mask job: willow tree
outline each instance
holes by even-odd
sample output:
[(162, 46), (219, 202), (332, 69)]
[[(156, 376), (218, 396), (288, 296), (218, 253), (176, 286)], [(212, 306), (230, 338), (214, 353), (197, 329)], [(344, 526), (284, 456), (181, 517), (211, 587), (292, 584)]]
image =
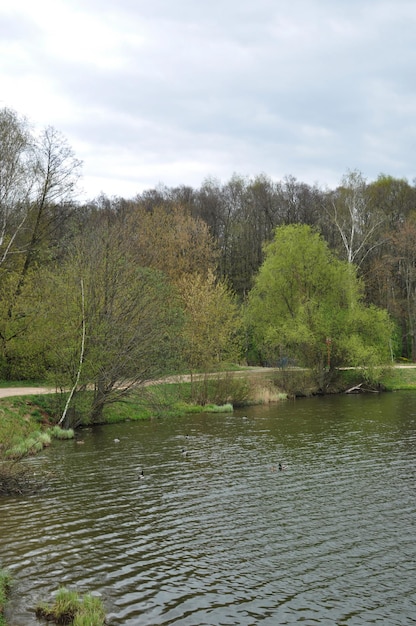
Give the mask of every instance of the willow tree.
[(246, 319), (258, 349), (269, 360), (290, 356), (301, 365), (313, 368), (319, 372), (339, 366), (361, 366), (369, 368), (387, 361), (389, 357), (389, 339), (392, 331), (390, 321), (385, 311), (365, 306), (362, 299), (363, 287), (352, 264), (338, 259), (333, 255), (320, 235), (304, 224), (276, 228), (274, 240), (265, 247), (265, 261), (261, 267), (250, 295), (246, 313)]

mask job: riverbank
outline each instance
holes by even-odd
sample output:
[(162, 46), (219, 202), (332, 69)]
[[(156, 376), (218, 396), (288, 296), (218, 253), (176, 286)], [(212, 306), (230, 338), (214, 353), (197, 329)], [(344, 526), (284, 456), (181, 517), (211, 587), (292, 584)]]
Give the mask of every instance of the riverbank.
[[(267, 368), (248, 368), (235, 371), (196, 377), (191, 381), (190, 376), (177, 376), (136, 389), (126, 398), (105, 408), (104, 423), (178, 416), (183, 414), (209, 411), (225, 405), (241, 406), (276, 402), (287, 397), (312, 396), (319, 392), (316, 382), (308, 371), (294, 368), (287, 369)], [(26, 386), (16, 383), (12, 386), (0, 386), (0, 439), (2, 447), (15, 445), (20, 439), (29, 437), (34, 433), (54, 426), (59, 421), (67, 396), (45, 385), (34, 386), (33, 382)], [(416, 365), (399, 365), (385, 370), (378, 384), (370, 390), (381, 391), (416, 390)], [(327, 393), (340, 393), (360, 385), (363, 381), (359, 370), (347, 369), (339, 372), (336, 378), (328, 385)], [(81, 397), (75, 409), (79, 426), (89, 425), (87, 412)]]

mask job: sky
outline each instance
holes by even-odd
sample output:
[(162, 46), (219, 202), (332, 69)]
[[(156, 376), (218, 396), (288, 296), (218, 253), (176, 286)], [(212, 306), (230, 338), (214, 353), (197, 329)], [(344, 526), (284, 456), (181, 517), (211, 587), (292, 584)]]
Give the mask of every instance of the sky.
[(41, 0), (2, 0), (0, 7), (0, 107), (8, 107), (27, 117), (37, 130), (50, 125), (63, 134), (83, 165), (79, 196), (90, 200), (101, 193), (128, 198), (159, 185), (200, 187), (207, 178), (225, 183), (235, 174), (251, 178), (261, 174), (277, 181), (292, 175), (300, 181), (323, 188), (335, 188), (347, 171), (358, 170), (370, 182), (382, 173), (413, 182), (416, 175), (416, 2), (412, 0)]

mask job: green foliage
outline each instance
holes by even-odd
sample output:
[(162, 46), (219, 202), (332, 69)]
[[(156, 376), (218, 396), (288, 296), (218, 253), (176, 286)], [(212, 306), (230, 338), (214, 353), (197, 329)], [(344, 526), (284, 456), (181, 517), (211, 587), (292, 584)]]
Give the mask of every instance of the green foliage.
[(191, 371), (207, 371), (220, 367), (222, 362), (229, 360), (238, 361), (241, 356), (242, 333), (241, 329), (242, 325), (240, 311), (234, 295), (225, 283), (217, 280), (210, 270), (206, 276), (199, 274), (190, 274), (184, 276), (177, 282), (185, 314), (185, 322), (182, 334), (184, 341), (183, 348), (184, 360)]
[[(101, 421), (104, 406), (121, 398), (133, 384), (169, 373), (177, 367), (182, 321), (182, 312), (174, 289), (160, 271), (137, 266), (118, 230), (103, 224), (95, 233), (83, 233), (74, 243), (65, 263), (54, 271), (45, 273), (39, 288), (44, 297), (43, 334), (58, 387), (71, 387), (77, 382), (77, 391), (90, 387), (95, 390), (91, 395), (90, 416), (93, 422)], [(83, 325), (86, 329), (82, 362), (80, 362), (82, 333)], [(85, 289), (80, 289), (80, 278)]]
[(276, 229), (274, 241), (265, 247), (266, 258), (256, 278), (255, 284), (250, 294), (246, 314), (247, 325), (253, 336), (254, 344), (266, 360), (274, 361), (289, 357), (296, 360), (298, 364), (321, 371), (329, 365), (333, 367), (342, 365), (372, 367), (388, 360), (390, 355), (389, 340), (393, 328), (386, 313), (373, 307), (365, 307), (362, 301), (363, 288), (352, 265), (335, 258), (322, 238), (308, 226), (295, 225)]

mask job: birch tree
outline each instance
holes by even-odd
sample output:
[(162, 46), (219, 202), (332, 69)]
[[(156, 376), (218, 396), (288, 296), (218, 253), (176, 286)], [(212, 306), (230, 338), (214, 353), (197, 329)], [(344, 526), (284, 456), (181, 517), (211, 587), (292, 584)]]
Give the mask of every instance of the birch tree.
[(381, 228), (386, 218), (383, 213), (370, 206), (365, 179), (359, 171), (355, 170), (347, 173), (342, 179), (341, 184), (334, 192), (330, 192), (327, 199), (326, 210), (339, 235), (344, 253), (343, 255), (349, 263), (354, 263), (359, 267), (370, 252), (382, 243)]

